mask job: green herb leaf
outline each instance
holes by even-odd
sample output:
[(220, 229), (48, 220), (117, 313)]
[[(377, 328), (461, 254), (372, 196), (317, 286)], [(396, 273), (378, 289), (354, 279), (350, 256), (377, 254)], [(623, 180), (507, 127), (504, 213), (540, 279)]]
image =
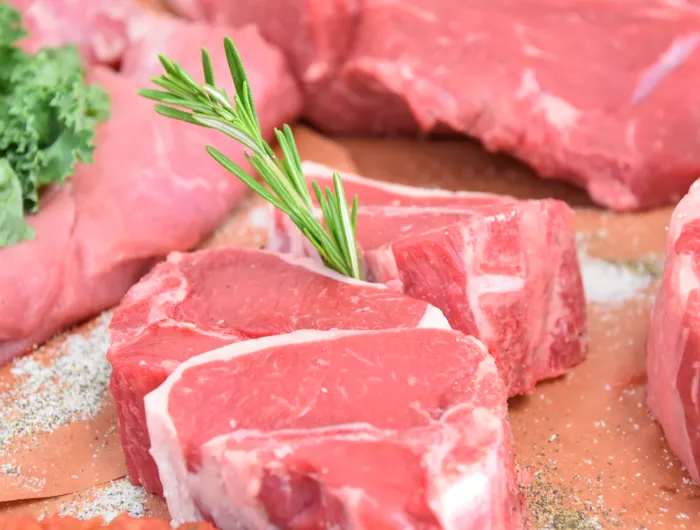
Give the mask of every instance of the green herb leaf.
[(202, 61), (204, 73), (205, 81), (206, 85), (215, 86), (215, 78), (211, 58), (207, 50), (202, 49)]
[(4, 2), (0, 4), (0, 47), (8, 47), (12, 45), (27, 34), (23, 27), (20, 13), (8, 4)]
[(12, 169), (8, 161), (4, 159), (0, 159), (0, 241), (4, 241), (6, 245), (12, 245), (24, 240), (34, 239), (35, 231), (24, 222), (22, 192), (22, 188), (19, 179)]
[[(44, 48), (33, 56), (25, 53), (15, 46), (16, 40), (24, 35), (19, 14), (3, 2), (0, 6), (0, 158), (6, 162), (15, 177), (4, 177), (4, 199), (12, 198), (12, 213), (3, 216), (5, 230), (0, 230), (0, 247), (7, 246), (32, 236), (33, 232), (8, 219), (17, 217), (15, 186), (19, 183), (22, 214), (38, 212), (40, 187), (50, 183), (62, 183), (73, 174), (77, 161), (91, 162), (94, 148), (95, 127), (108, 116), (109, 99), (100, 87), (86, 84), (78, 50), (72, 46), (57, 48)], [(10, 191), (9, 180), (14, 182)]]
[(236, 92), (232, 102), (223, 89), (217, 89), (210, 54), (202, 49), (202, 66), (205, 83), (200, 86), (177, 62), (161, 56), (160, 60), (166, 73), (151, 81), (162, 90), (142, 89), (138, 94), (157, 102), (154, 110), (166, 117), (218, 130), (240, 143), (248, 150), (247, 159), (267, 186), (263, 185), (214, 147), (206, 146), (207, 151), (214, 159), (263, 198), (288, 215), (316, 249), (326, 265), (345, 275), (360, 279), (361, 274), (356, 237), (358, 200), (355, 196), (350, 212), (340, 176), (335, 172), (333, 191), (327, 189), (324, 195), (316, 183), (311, 183), (323, 216), (323, 225), (317, 218), (306, 180), (302, 172), (301, 161), (291, 128), (286, 124), (281, 131), (275, 131), (283, 156), (282, 160), (278, 159), (270, 145), (264, 141), (247, 76), (241, 58), (232, 41), (226, 37), (224, 47), (230, 72)]

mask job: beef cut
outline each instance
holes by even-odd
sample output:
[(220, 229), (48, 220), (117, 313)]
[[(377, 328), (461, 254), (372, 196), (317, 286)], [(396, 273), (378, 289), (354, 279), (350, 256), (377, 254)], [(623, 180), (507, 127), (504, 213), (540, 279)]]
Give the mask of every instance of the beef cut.
[[(385, 284), (412, 297), (423, 300), (441, 309), (454, 328), (482, 339), (495, 359), (510, 395), (531, 392), (538, 381), (560, 375), (585, 358), (587, 351), (585, 301), (575, 244), (572, 210), (564, 203), (556, 200), (525, 201), (496, 197), (489, 205), (488, 194), (481, 194), (434, 192), (429, 207), (373, 206), (374, 202), (389, 204), (394, 196), (399, 203), (418, 190), (407, 187), (396, 188), (370, 179), (362, 179), (363, 188), (356, 186), (359, 177), (343, 175), (348, 189), (358, 193), (360, 205), (357, 223), (357, 240), (362, 253), (362, 264), (367, 280)], [(271, 229), (267, 247), (273, 250), (320, 257), (285, 214), (270, 209)], [(305, 174), (323, 185), (332, 171), (317, 165), (305, 165)], [(441, 194), (443, 203), (450, 207), (439, 207)]]
[[(266, 37), (305, 64), (313, 64), (312, 53), (332, 72), (324, 82), (306, 88), (306, 118), (325, 131), (346, 133), (453, 132), (478, 138), (487, 150), (509, 153), (533, 167), (544, 177), (565, 180), (585, 189), (596, 203), (618, 210), (633, 210), (671, 202), (683, 195), (700, 172), (700, 141), (695, 133), (700, 123), (700, 96), (693, 86), (700, 72), (700, 9), (697, 2), (657, 0), (640, 1), (578, 0), (413, 0), (399, 1), (375, 0), (351, 1), (293, 0), (259, 1), (188, 0), (187, 4), (207, 7), (189, 14), (211, 18), (217, 14), (236, 26), (256, 19)], [(324, 50), (310, 45), (309, 28), (328, 42), (352, 43), (343, 53), (333, 52), (343, 60), (332, 63)], [(330, 7), (336, 8), (338, 24), (322, 32)], [(279, 23), (268, 14), (277, 11), (286, 13), (286, 24)], [(348, 6), (357, 6), (358, 12), (348, 17)]]
[(647, 345), (647, 369), (648, 389), (647, 402), (653, 415), (661, 425), (670, 446), (688, 470), (695, 482), (700, 483), (700, 411), (697, 406), (700, 399), (700, 263), (700, 180), (691, 187), (690, 192), (677, 206), (671, 218), (667, 239), (665, 268), (662, 283), (652, 312), (651, 329)]
[(191, 357), (233, 342), (305, 329), (372, 329), (425, 327), (451, 329), (441, 311), (424, 302), (412, 299), (380, 285), (356, 281), (340, 275), (307, 258), (302, 259), (255, 250), (224, 248), (185, 254), (173, 254), (133, 287), (115, 312), (110, 326), (111, 342), (108, 357), (113, 367), (111, 390), (116, 400), (120, 432), (130, 478), (152, 492), (160, 492), (161, 488), (155, 466), (148, 452), (150, 445), (146, 428), (143, 400), (147, 393), (158, 387), (179, 363)]
[(148, 428), (171, 516), (178, 522), (207, 519), (223, 530), (285, 528), (391, 529), (512, 530), (523, 528), (521, 505), (515, 482), (514, 463), (504, 386), (482, 342), (454, 331), (422, 329), (374, 331), (302, 331), (230, 345), (184, 362), (159, 388), (146, 397)]
[[(150, 102), (136, 95), (137, 88), (145, 85), (141, 80), (117, 75), (105, 69), (94, 68), (89, 79), (103, 86), (111, 98), (111, 118), (98, 128), (93, 165), (80, 164), (67, 184), (43, 197), (40, 213), (27, 219), (38, 234), (37, 239), (0, 250), (0, 364), (44, 341), (60, 330), (117, 303), (124, 294), (152, 264), (174, 250), (190, 250), (217, 226), (246, 193), (246, 186), (211, 159), (204, 149), (205, 144), (219, 145), (228, 141), (222, 134), (164, 118), (155, 113)], [(186, 32), (191, 47), (204, 46), (211, 48), (216, 69), (223, 70), (227, 65), (221, 42), (226, 33), (238, 42), (243, 59), (247, 61), (253, 93), (258, 104), (262, 130), (269, 137), (273, 127), (294, 119), (300, 109), (300, 98), (282, 56), (251, 29), (235, 32), (199, 26), (198, 32)], [(241, 164), (246, 164), (242, 149), (234, 147), (227, 153)], [(148, 51), (148, 57), (167, 48)], [(141, 65), (137, 73), (142, 77), (146, 72)], [(32, 281), (18, 282), (16, 278), (28, 278)]]

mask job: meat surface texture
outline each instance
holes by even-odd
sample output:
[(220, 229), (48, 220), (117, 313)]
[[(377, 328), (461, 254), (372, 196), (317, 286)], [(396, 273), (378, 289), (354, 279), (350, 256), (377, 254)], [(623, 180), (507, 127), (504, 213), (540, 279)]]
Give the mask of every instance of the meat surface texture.
[(697, 405), (700, 400), (700, 388), (698, 384), (700, 376), (700, 181), (694, 184), (689, 193), (677, 206), (672, 216), (668, 232), (664, 275), (652, 314), (651, 330), (647, 345), (647, 402), (653, 415), (661, 425), (670, 446), (681, 460), (695, 481), (700, 483), (700, 412)]
[(89, 1), (79, 0), (9, 0), (9, 4), (22, 13), (24, 24), (29, 34), (22, 42), (24, 48), (32, 53), (45, 46), (55, 47), (70, 44), (77, 45), (84, 60), (89, 64), (117, 65), (129, 42), (129, 26), (138, 22), (145, 12), (135, 0), (93, 0)]
[[(205, 153), (204, 145), (231, 145), (223, 134), (164, 118), (153, 112), (151, 103), (136, 94), (147, 71), (146, 60), (139, 61), (137, 51), (127, 52), (130, 63), (140, 65), (133, 70), (136, 80), (95, 67), (89, 79), (103, 86), (111, 98), (111, 116), (98, 130), (93, 165), (79, 165), (73, 177), (60, 189), (54, 190), (43, 199), (40, 214), (28, 218), (38, 235), (36, 239), (0, 250), (0, 364), (44, 341), (60, 330), (115, 304), (155, 260), (161, 259), (171, 251), (191, 249), (217, 226), (245, 194), (247, 187)], [(249, 79), (257, 102), (262, 130), (269, 136), (273, 127), (294, 119), (300, 108), (300, 98), (282, 56), (272, 48), (251, 28), (235, 33), (200, 26), (198, 32), (188, 32), (186, 23), (178, 22), (193, 49), (197, 44), (211, 47), (218, 71), (227, 68), (221, 40), (226, 32), (238, 41), (242, 56), (255, 66), (249, 67)], [(242, 151), (234, 149), (226, 153), (240, 164), (247, 164)], [(167, 39), (161, 49), (141, 50), (150, 59), (157, 51), (167, 51)], [(180, 48), (176, 47), (174, 57), (185, 62), (190, 57), (177, 57)]]
[(233, 27), (240, 27), (250, 24), (256, 24), (265, 38), (285, 52), (297, 77), (304, 85), (307, 92), (314, 92), (332, 78), (351, 49), (355, 23), (359, 12), (359, 0), (286, 0), (271, 2), (255, 0), (238, 0), (234, 2), (217, 0), (165, 0), (165, 4), (175, 13), (189, 18), (223, 24)]
[(121, 437), (131, 480), (152, 492), (161, 492), (156, 468), (148, 452), (150, 447), (143, 408), (144, 396), (159, 386), (178, 364), (194, 356), (230, 343), (303, 329), (378, 329), (423, 327), (451, 329), (441, 311), (424, 302), (412, 299), (383, 286), (349, 279), (333, 272), (307, 257), (302, 259), (255, 250), (226, 248), (202, 251), (191, 254), (173, 254), (131, 289), (114, 314), (111, 324), (111, 345), (107, 356), (113, 367), (111, 390), (116, 399)]
[(449, 330), (405, 329), (382, 331), (304, 331), (234, 344), (199, 356), (181, 365), (160, 388), (146, 397), (148, 428), (170, 512), (176, 522), (207, 519), (223, 530), (283, 528), (393, 529), (514, 530), (523, 528), (520, 500), (515, 483), (514, 465), (505, 391), (492, 359), (480, 341)]
[[(330, 41), (352, 43), (322, 83), (306, 88), (306, 118), (325, 131), (347, 133), (428, 132), (450, 131), (478, 138), (488, 150), (509, 153), (533, 167), (542, 177), (566, 180), (587, 190), (594, 202), (618, 210), (633, 210), (668, 203), (680, 199), (700, 172), (700, 140), (695, 132), (700, 124), (700, 96), (693, 86), (700, 73), (700, 6), (695, 2), (653, 0), (641, 2), (598, 0), (496, 0), (490, 3), (479, 0), (362, 0), (354, 16), (347, 16), (347, 1), (280, 0), (274, 3), (252, 0), (225, 2), (221, 0), (171, 0), (177, 4), (200, 5), (200, 12), (190, 8), (188, 14), (211, 18), (215, 12), (236, 25), (256, 20), (266, 37), (305, 64), (315, 64), (311, 54), (328, 65), (324, 50), (308, 45), (307, 29), (298, 35), (293, 28), (322, 26), (326, 18), (343, 21), (343, 28), (329, 27)], [(268, 12), (291, 12), (290, 24), (279, 24)], [(327, 13), (335, 6), (335, 18)]]
[[(437, 191), (422, 196), (424, 206), (402, 207), (384, 205), (400, 203), (419, 190), (403, 186), (397, 187), (351, 175), (343, 175), (348, 190), (358, 193), (361, 206), (357, 222), (357, 240), (361, 250), (364, 273), (369, 281), (378, 282), (440, 308), (453, 328), (481, 339), (494, 357), (510, 396), (532, 391), (537, 381), (558, 376), (585, 358), (587, 351), (585, 301), (575, 244), (572, 210), (564, 203), (556, 200), (523, 201), (488, 195)], [(272, 221), (268, 248), (300, 255), (319, 256), (285, 214), (271, 210)], [(305, 175), (325, 186), (333, 171), (317, 164), (305, 164)]]

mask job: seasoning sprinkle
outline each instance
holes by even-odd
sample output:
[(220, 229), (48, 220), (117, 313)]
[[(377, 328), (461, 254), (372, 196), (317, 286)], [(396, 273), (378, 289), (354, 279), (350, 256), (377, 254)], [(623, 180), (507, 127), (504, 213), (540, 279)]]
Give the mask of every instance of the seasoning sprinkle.
[(20, 447), (10, 442), (18, 438), (51, 432), (58, 427), (76, 421), (94, 418), (101, 409), (103, 398), (107, 392), (111, 368), (105, 356), (109, 343), (108, 327), (111, 317), (111, 312), (105, 312), (98, 319), (96, 327), (85, 337), (78, 335), (69, 335), (59, 347), (55, 356), (51, 356), (47, 363), (37, 360), (37, 353), (18, 359), (9, 371), (20, 380), (0, 395), (0, 454), (6, 454), (13, 445), (15, 453)]
[(126, 479), (120, 479), (112, 482), (107, 487), (97, 490), (91, 490), (87, 498), (79, 498), (70, 503), (60, 506), (60, 514), (73, 516), (82, 519), (90, 519), (101, 516), (107, 524), (119, 515), (124, 513), (137, 518), (144, 517), (145, 513), (144, 503), (146, 499), (146, 493), (144, 489), (133, 485)]

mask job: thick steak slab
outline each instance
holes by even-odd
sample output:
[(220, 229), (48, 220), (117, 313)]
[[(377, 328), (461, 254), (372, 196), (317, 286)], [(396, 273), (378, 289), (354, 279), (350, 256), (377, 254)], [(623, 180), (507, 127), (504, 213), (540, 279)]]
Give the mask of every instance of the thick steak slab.
[[(36, 239), (0, 250), (0, 364), (44, 341), (60, 330), (117, 303), (148, 267), (174, 250), (187, 250), (194, 247), (219, 224), (246, 193), (246, 186), (211, 159), (202, 146), (227, 141), (221, 134), (164, 118), (155, 113), (150, 102), (138, 96), (135, 90), (144, 85), (143, 76), (158, 72), (151, 60), (158, 51), (167, 51), (167, 47), (148, 51), (141, 46), (128, 54), (136, 80), (97, 67), (91, 71), (90, 80), (104, 86), (111, 99), (111, 118), (98, 128), (93, 165), (81, 164), (65, 186), (44, 198), (39, 214), (28, 219), (39, 235)], [(249, 76), (254, 96), (260, 105), (259, 114), (263, 131), (270, 136), (273, 127), (294, 118), (300, 109), (299, 95), (282, 56), (262, 39), (252, 27), (236, 32), (177, 22), (190, 46), (204, 45), (211, 48), (218, 70), (228, 68), (221, 41), (226, 33), (237, 41), (243, 58), (250, 63)], [(200, 59), (180, 54), (180, 46), (173, 47), (174, 56), (193, 69)], [(227, 153), (241, 164), (246, 164), (242, 149), (234, 148)], [(32, 280), (18, 283), (18, 277)]]
[(671, 202), (683, 194), (700, 172), (700, 141), (695, 133), (700, 125), (700, 96), (691, 88), (700, 73), (700, 10), (691, 3), (658, 1), (642, 2), (599, 0), (499, 0), (487, 3), (479, 0), (412, 0), (405, 2), (364, 0), (351, 51), (326, 90), (318, 90), (306, 106), (308, 119), (325, 130), (337, 132), (454, 131), (478, 138), (487, 150), (507, 152), (532, 166), (542, 177), (566, 180), (586, 189), (593, 201), (616, 210), (633, 210)]
[(112, 341), (108, 354), (113, 370), (111, 389), (117, 403), (120, 432), (130, 478), (153, 492), (160, 492), (160, 484), (154, 464), (148, 452), (150, 445), (146, 428), (143, 400), (147, 393), (158, 387), (179, 363), (199, 354), (233, 342), (289, 332), (300, 329), (373, 329), (425, 327), (449, 329), (449, 324), (440, 311), (424, 302), (412, 299), (380, 285), (355, 281), (337, 274), (307, 258), (302, 259), (255, 250), (224, 248), (197, 252), (192, 254), (173, 254), (130, 290), (114, 314), (110, 328)]
[(480, 341), (453, 331), (421, 329), (368, 332), (304, 331), (230, 345), (197, 357), (181, 365), (160, 388), (146, 397), (148, 427), (171, 516), (177, 521), (209, 519), (222, 529), (313, 528), (393, 529), (516, 530), (523, 527), (520, 500), (516, 488), (505, 392), (493, 361)]
[(654, 417), (661, 425), (670, 446), (686, 467), (695, 481), (700, 483), (700, 384), (700, 181), (693, 185), (689, 193), (679, 204), (673, 213), (668, 231), (665, 268), (662, 283), (653, 309), (650, 334), (647, 345), (648, 404)]
[[(428, 191), (414, 202), (429, 205), (411, 207), (373, 206), (375, 200), (379, 204), (408, 204), (416, 188), (398, 187), (354, 176), (347, 176), (348, 189), (358, 194), (361, 204), (357, 224), (357, 240), (363, 254), (363, 267), (368, 280), (382, 283), (440, 308), (454, 328), (477, 337), (486, 343), (498, 366), (510, 396), (530, 392), (538, 381), (560, 375), (585, 358), (587, 351), (585, 301), (575, 245), (572, 210), (564, 203), (556, 200), (524, 201), (480, 194)], [(272, 224), (268, 247), (274, 250), (319, 257), (284, 214), (271, 211)], [(305, 166), (307, 177), (325, 185), (331, 171), (315, 164)], [(441, 202), (448, 207), (438, 207)]]

